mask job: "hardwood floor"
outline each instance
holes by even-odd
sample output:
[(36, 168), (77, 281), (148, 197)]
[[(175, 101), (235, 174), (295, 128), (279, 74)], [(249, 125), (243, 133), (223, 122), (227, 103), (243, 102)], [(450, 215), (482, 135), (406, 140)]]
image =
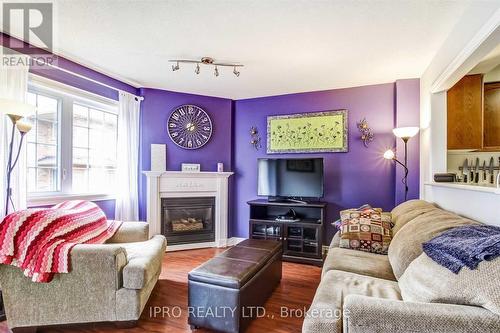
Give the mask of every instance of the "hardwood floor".
[[(49, 328), (41, 329), (37, 332), (51, 332), (64, 333), (77, 332), (81, 333), (86, 332), (92, 333), (117, 332), (135, 333), (144, 332), (167, 332), (171, 333), (184, 332), (191, 332), (187, 322), (187, 275), (189, 271), (219, 253), (223, 249), (202, 249), (196, 250), (173, 252), (167, 253), (164, 259), (162, 274), (144, 310), (137, 327), (129, 329), (119, 329), (109, 323), (75, 325), (58, 328)], [(301, 332), (304, 311), (310, 304), (320, 280), (321, 268), (314, 266), (283, 262), (283, 278), (281, 282), (265, 305), (266, 316), (254, 320), (246, 332), (277, 332), (282, 333)], [(171, 313), (163, 315), (154, 315), (155, 307), (159, 307)], [(11, 332), (4, 321), (0, 325), (0, 333)], [(286, 307), (287, 312), (293, 314), (288, 316), (281, 316), (281, 307)], [(210, 330), (198, 329), (195, 333), (208, 333)]]

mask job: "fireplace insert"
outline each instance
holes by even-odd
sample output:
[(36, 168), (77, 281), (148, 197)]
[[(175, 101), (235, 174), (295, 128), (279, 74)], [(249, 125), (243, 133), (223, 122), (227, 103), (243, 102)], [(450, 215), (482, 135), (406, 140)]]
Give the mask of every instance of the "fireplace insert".
[(205, 242), (213, 242), (215, 239), (215, 230), (214, 226), (215, 212), (215, 197), (190, 197), (188, 198), (161, 198), (162, 210), (162, 223), (161, 227), (162, 233), (167, 239), (169, 245)]

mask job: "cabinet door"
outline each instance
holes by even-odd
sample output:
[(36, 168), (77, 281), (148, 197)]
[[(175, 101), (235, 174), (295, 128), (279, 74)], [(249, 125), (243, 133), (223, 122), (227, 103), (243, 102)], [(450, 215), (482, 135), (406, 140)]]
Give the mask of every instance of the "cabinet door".
[(275, 223), (271, 223), (255, 222), (252, 221), (250, 224), (250, 238), (255, 239), (268, 239), (281, 241), (282, 237), (282, 229), (281, 225)]
[(302, 252), (302, 227), (291, 224), (286, 224), (284, 228), (285, 228), (284, 240), (283, 247), (284, 254), (298, 254)]
[(320, 257), (321, 255), (321, 245), (319, 229), (316, 227), (304, 227), (303, 230), (304, 239), (303, 242), (303, 252), (309, 254), (314, 255)]
[(482, 74), (470, 75), (464, 77), (447, 92), (447, 141), (448, 149), (482, 149), (483, 141), (483, 123), (482, 100)]
[(486, 83), (484, 86), (484, 147), (487, 148), (500, 149), (500, 82), (496, 82), (494, 83)]

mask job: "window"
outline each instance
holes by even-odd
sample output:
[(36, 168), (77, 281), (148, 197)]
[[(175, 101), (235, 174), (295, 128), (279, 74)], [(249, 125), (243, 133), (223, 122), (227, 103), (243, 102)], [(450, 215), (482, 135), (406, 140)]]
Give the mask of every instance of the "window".
[(27, 135), (27, 140), (28, 158), (27, 162), (28, 170), (27, 176), (28, 180), (28, 192), (52, 192), (59, 191), (59, 160), (60, 156), (59, 151), (59, 115), (60, 101), (59, 99), (34, 93), (28, 93), (28, 102), (37, 107), (36, 114), (29, 118), (33, 126), (31, 131)]
[(84, 193), (87, 192), (97, 192), (104, 193), (107, 189), (115, 187), (116, 163), (117, 115), (115, 114), (91, 108), (75, 103), (73, 106), (73, 140), (72, 151), (73, 157), (72, 161), (73, 191)]
[(27, 136), (27, 156), (28, 194), (30, 198), (35, 198), (55, 196), (102, 194), (113, 194), (116, 186), (117, 134), (117, 124), (118, 120), (116, 103), (78, 91), (56, 84), (48, 86), (33, 84), (29, 88), (28, 102), (37, 107), (37, 113), (27, 119), (32, 123), (33, 127)]

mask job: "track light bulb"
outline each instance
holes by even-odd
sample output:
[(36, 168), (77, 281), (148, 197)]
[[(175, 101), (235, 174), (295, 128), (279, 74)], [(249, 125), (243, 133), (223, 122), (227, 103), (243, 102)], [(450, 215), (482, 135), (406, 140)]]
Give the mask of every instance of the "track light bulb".
[(198, 74), (200, 73), (200, 67), (198, 63), (196, 65), (195, 73)]
[(172, 65), (172, 71), (176, 71), (180, 69), (179, 62), (177, 62), (176, 65)]
[(215, 65), (214, 74), (217, 78), (219, 75), (218, 67), (216, 66)]
[(236, 77), (239, 77), (240, 73), (240, 72), (236, 70), (236, 66), (234, 66), (233, 73)]

